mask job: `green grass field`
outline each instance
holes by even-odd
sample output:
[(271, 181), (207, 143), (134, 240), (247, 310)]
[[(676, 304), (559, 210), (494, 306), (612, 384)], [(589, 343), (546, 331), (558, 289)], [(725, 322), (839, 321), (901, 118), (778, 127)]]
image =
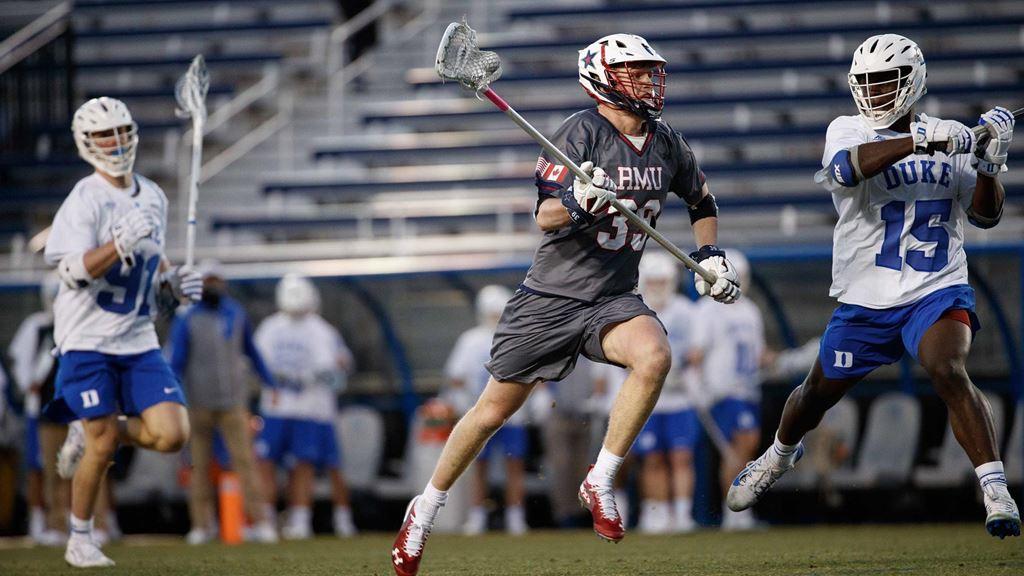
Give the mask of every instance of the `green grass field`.
[[(979, 525), (880, 526), (784, 528), (741, 534), (726, 534), (710, 531), (684, 536), (653, 537), (630, 534), (618, 545), (602, 543), (590, 532), (536, 532), (517, 538), (500, 535), (473, 538), (437, 535), (432, 537), (420, 572), (425, 576), (458, 575), (650, 575), (654, 574), (719, 575), (888, 575), (892, 574), (961, 575), (1024, 575), (1024, 541), (1019, 538), (1002, 541), (989, 537)], [(119, 565), (101, 573), (164, 576), (197, 575), (225, 576), (332, 575), (392, 575), (387, 556), (393, 535), (375, 534), (348, 540), (328, 538), (269, 546), (248, 545), (236, 547), (216, 545), (188, 547), (178, 538), (139, 538), (108, 547), (108, 553)], [(0, 574), (20, 576), (82, 574), (65, 566), (60, 549), (14, 548), (0, 548)]]

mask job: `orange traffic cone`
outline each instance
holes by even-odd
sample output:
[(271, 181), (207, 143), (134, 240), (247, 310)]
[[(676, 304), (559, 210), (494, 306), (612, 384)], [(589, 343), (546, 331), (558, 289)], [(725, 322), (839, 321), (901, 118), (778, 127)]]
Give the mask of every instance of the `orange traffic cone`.
[(239, 476), (235, 472), (225, 471), (220, 474), (219, 485), (219, 501), (221, 540), (226, 544), (239, 544), (243, 542), (243, 531), (245, 520), (242, 491)]

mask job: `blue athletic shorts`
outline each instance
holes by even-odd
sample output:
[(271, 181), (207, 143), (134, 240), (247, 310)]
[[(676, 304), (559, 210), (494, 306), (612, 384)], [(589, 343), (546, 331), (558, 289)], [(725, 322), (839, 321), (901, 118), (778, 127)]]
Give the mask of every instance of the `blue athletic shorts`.
[(821, 339), (819, 358), (825, 378), (842, 379), (864, 376), (879, 366), (896, 363), (906, 351), (917, 361), (919, 344), (925, 332), (949, 310), (963, 309), (967, 312), (971, 320), (972, 335), (981, 328), (975, 310), (974, 290), (969, 285), (957, 285), (938, 290), (909, 305), (879, 310), (844, 303), (836, 309)]
[(711, 415), (716, 424), (727, 440), (731, 441), (736, 432), (743, 432), (760, 429), (759, 407), (757, 403), (737, 398), (724, 398), (715, 404), (711, 409)]
[(24, 458), (26, 469), (30, 471), (41, 471), (43, 467), (41, 448), (39, 437), (39, 419), (36, 417), (26, 417), (25, 422), (25, 435)]
[(137, 416), (150, 407), (163, 402), (172, 402), (186, 406), (185, 397), (180, 385), (160, 351), (156, 349), (142, 353), (129, 355), (115, 355), (89, 351), (70, 351), (60, 356), (55, 388), (55, 396), (45, 409), (46, 416), (56, 422), (67, 422), (77, 419), (92, 419), (119, 413), (131, 416)]
[(691, 409), (687, 409), (676, 412), (653, 413), (638, 436), (633, 450), (639, 457), (655, 452), (665, 452), (679, 450), (693, 451), (699, 437), (699, 422), (695, 411)]
[(318, 469), (334, 469), (340, 467), (341, 457), (335, 434), (333, 423), (310, 420), (268, 416), (264, 418), (264, 425), (255, 443), (257, 455), (262, 459), (269, 460), (280, 466), (289, 466), (297, 462), (313, 464)]
[(495, 450), (499, 449), (495, 446), (500, 446), (500, 450), (499, 454), (512, 458), (522, 459), (526, 457), (528, 442), (528, 435), (525, 426), (511, 425), (506, 425), (499, 429), (483, 448), (478, 457), (479, 460), (485, 460), (489, 458)]

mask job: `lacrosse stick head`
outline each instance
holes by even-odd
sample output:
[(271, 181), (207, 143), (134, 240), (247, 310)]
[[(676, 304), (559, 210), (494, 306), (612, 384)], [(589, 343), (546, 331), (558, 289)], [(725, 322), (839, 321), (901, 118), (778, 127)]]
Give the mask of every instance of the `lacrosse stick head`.
[(438, 75), (444, 80), (454, 80), (467, 88), (478, 92), (486, 89), (489, 84), (500, 77), (502, 71), (499, 55), (490, 51), (483, 51), (478, 48), (476, 32), (464, 21), (454, 22), (447, 27), (438, 49), (435, 66)]
[(209, 74), (203, 57), (200, 53), (194, 58), (185, 74), (179, 78), (176, 84), (175, 91), (177, 106), (176, 115), (181, 118), (193, 118), (201, 121), (205, 120), (206, 114), (205, 101), (209, 86)]

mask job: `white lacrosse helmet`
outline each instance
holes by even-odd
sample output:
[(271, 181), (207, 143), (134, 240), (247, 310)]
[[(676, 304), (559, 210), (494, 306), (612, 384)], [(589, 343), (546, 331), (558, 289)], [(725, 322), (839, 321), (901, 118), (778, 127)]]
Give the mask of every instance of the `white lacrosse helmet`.
[(288, 273), (280, 280), (276, 288), (276, 302), (278, 309), (286, 313), (299, 315), (314, 312), (318, 309), (320, 300), (318, 291), (315, 286), (307, 277), (298, 274)]
[[(106, 97), (90, 99), (78, 109), (73, 117), (72, 130), (80, 156), (96, 168), (113, 176), (124, 176), (131, 172), (134, 164), (138, 139), (138, 128), (125, 104), (119, 100)], [(123, 127), (128, 127), (121, 136), (115, 138), (115, 132), (121, 133)]]
[(644, 255), (639, 264), (639, 289), (647, 304), (656, 309), (664, 308), (677, 292), (678, 274), (678, 267), (674, 258), (667, 254), (660, 252), (651, 252)]
[(496, 285), (487, 285), (478, 292), (475, 301), (475, 305), (479, 324), (489, 325), (496, 324), (497, 318), (500, 317), (508, 301), (512, 297), (512, 293), (507, 287)]
[[(580, 83), (588, 94), (594, 99), (632, 112), (642, 117), (653, 119), (660, 117), (664, 105), (665, 83), (666, 74), (664, 69), (665, 59), (652, 48), (644, 38), (633, 34), (611, 34), (600, 39), (579, 51), (578, 70)], [(644, 62), (657, 64), (651, 71), (650, 81), (644, 84), (637, 83), (629, 72), (630, 64)], [(626, 70), (613, 70), (612, 66), (622, 65)]]
[(861, 44), (854, 53), (848, 79), (853, 98), (862, 116), (870, 127), (877, 129), (887, 128), (909, 112), (911, 108), (927, 91), (926, 85), (927, 73), (924, 57), (917, 44), (905, 37), (894, 34), (884, 34), (871, 37)]

